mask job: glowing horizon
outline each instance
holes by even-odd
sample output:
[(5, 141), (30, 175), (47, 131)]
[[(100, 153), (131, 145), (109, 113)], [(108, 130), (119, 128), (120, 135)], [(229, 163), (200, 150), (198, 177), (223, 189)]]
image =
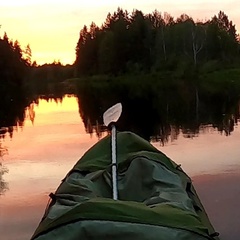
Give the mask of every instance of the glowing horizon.
[(9, 38), (14, 40), (18, 40), (23, 50), (29, 43), (32, 50), (32, 61), (36, 60), (38, 64), (51, 63), (55, 60), (59, 60), (64, 64), (72, 64), (75, 59), (75, 48), (79, 37), (79, 33), (84, 25), (90, 26), (91, 22), (95, 22), (100, 27), (104, 22), (108, 13), (113, 13), (119, 7), (131, 12), (135, 9), (139, 9), (145, 14), (153, 12), (156, 9), (161, 12), (167, 12), (175, 18), (184, 13), (189, 15), (195, 20), (199, 19), (201, 20), (210, 19), (221, 10), (225, 12), (229, 18), (236, 26), (237, 31), (240, 32), (240, 21), (239, 16), (240, 1), (236, 0), (213, 0), (209, 1), (203, 0), (197, 0), (193, 2), (189, 0), (179, 0), (178, 2), (171, 0), (167, 2), (162, 0), (150, 0), (146, 2), (142, 0), (134, 0), (130, 1), (122, 0), (114, 0), (116, 1), (106, 0), (102, 1), (92, 0), (85, 1), (81, 0), (55, 1), (57, 0), (36, 0), (32, 3), (27, 0), (18, 1), (14, 0), (13, 1), (0, 3), (0, 14), (1, 18), (0, 23), (0, 37), (6, 32)]

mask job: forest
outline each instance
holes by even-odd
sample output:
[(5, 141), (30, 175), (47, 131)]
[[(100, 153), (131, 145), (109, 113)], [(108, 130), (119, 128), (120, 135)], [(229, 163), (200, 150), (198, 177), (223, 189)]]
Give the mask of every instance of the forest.
[(25, 93), (25, 84), (28, 79), (28, 75), (31, 67), (30, 56), (31, 58), (31, 50), (28, 44), (25, 50), (21, 50), (20, 44), (17, 40), (15, 41), (9, 39), (6, 32), (3, 37), (4, 38), (0, 38), (0, 97), (1, 95), (0, 108), (0, 133), (5, 130), (1, 128), (3, 126), (10, 126), (21, 125), (24, 118), (22, 110), (27, 104)]
[[(31, 66), (30, 57), (31, 59), (31, 50), (29, 44), (24, 51), (22, 50), (18, 41), (13, 41), (9, 39), (6, 33), (5, 33), (2, 39), (0, 37), (0, 94), (5, 93), (15, 88), (18, 89), (22, 86), (28, 73), (28, 71)], [(7, 97), (7, 94), (4, 95)]]
[(93, 23), (89, 27), (85, 26), (80, 32), (80, 36), (76, 48), (76, 59), (75, 64), (77, 76), (86, 75), (98, 75), (104, 74), (116, 76), (117, 75), (179, 70), (188, 72), (192, 70), (197, 71), (214, 71), (223, 68), (227, 68), (240, 67), (240, 45), (239, 38), (234, 24), (222, 10), (211, 19), (206, 21), (195, 21), (187, 15), (183, 14), (175, 19), (168, 13), (163, 14), (156, 10), (152, 13), (144, 15), (141, 11), (135, 10), (130, 14), (119, 7), (113, 14), (109, 13), (104, 23), (100, 27)]
[[(168, 13), (163, 14), (156, 10), (149, 14), (143, 14), (143, 12), (135, 9), (131, 14), (123, 9), (119, 8), (113, 14), (109, 13), (106, 18), (105, 22), (100, 27), (93, 23), (88, 27), (86, 25), (80, 30), (80, 34), (76, 46), (76, 58), (73, 65), (62, 65), (60, 61), (55, 61), (50, 64), (39, 65), (31, 60), (32, 52), (29, 44), (23, 50), (18, 41), (10, 40), (6, 33), (0, 40), (0, 93), (9, 92), (20, 87), (26, 86), (32, 91), (40, 90), (46, 91), (47, 86), (72, 78), (88, 76), (114, 76), (131, 75), (155, 73), (161, 73), (161, 76), (171, 77), (193, 78), (197, 75), (230, 69), (240, 69), (240, 41), (234, 24), (222, 10), (209, 20), (203, 21), (195, 21), (187, 15), (183, 14), (175, 19)], [(6, 98), (9, 95), (4, 94)]]

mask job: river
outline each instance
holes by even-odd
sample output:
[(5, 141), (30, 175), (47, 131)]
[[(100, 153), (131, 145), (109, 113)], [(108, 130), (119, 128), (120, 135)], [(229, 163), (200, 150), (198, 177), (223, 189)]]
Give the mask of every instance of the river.
[[(88, 124), (83, 116), (78, 98), (72, 95), (63, 97), (60, 102), (53, 99), (39, 99), (37, 103), (33, 103), (25, 109), (25, 118), (23, 123), (13, 127), (12, 131), (6, 130), (0, 139), (0, 235), (3, 240), (24, 240), (30, 238), (37, 226), (44, 212), (48, 199), (49, 193), (54, 192), (66, 174), (84, 153), (88, 149), (108, 133), (102, 131), (97, 122), (94, 126)], [(197, 132), (186, 131), (186, 129), (169, 127), (168, 141), (163, 141), (160, 134), (150, 137), (152, 144), (181, 166), (193, 180), (198, 193), (214, 226), (216, 231), (220, 232), (221, 239), (231, 240), (238, 239), (240, 232), (240, 210), (239, 206), (240, 198), (240, 134), (239, 119), (234, 124), (234, 129), (228, 132), (222, 131), (210, 124), (202, 124)]]

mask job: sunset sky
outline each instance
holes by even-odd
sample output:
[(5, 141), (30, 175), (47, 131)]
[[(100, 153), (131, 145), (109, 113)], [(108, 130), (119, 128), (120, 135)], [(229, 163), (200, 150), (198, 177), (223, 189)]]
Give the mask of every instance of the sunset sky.
[(49, 63), (59, 59), (63, 64), (72, 63), (75, 59), (75, 48), (79, 37), (79, 33), (84, 25), (89, 26), (93, 20), (99, 26), (105, 21), (108, 11), (112, 13), (119, 7), (130, 12), (134, 9), (140, 10), (145, 14), (150, 13), (156, 9), (162, 12), (167, 12), (177, 18), (180, 14), (185, 13), (194, 18), (202, 20), (209, 19), (221, 10), (225, 12), (234, 23), (239, 33), (240, 31), (240, 0), (197, 0), (193, 1), (187, 0), (147, 0), (84, 0), (36, 0), (32, 1), (28, 0), (14, 0), (6, 1), (2, 0), (0, 4), (0, 36), (2, 36), (6, 31), (10, 39), (18, 40), (23, 48), (29, 43), (32, 50), (32, 59), (37, 61), (38, 64)]

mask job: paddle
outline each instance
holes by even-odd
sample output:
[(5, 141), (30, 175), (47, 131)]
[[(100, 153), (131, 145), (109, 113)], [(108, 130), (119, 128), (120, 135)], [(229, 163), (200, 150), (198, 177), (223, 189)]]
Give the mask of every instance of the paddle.
[(116, 128), (114, 124), (115, 123), (117, 122), (122, 112), (122, 105), (121, 103), (117, 103), (117, 104), (113, 106), (103, 113), (103, 121), (105, 126), (111, 126), (111, 133), (112, 159), (112, 175), (113, 195), (113, 199), (116, 200), (118, 199), (117, 180), (117, 168), (116, 149)]

